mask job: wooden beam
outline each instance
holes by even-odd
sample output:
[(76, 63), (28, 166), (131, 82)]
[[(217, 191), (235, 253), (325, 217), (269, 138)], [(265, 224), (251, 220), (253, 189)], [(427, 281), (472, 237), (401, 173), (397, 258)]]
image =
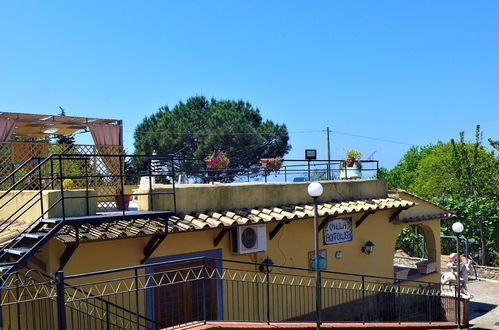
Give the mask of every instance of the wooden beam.
[(215, 247), (218, 246), (218, 245), (227, 233), (228, 232), (233, 229), (231, 228), (223, 228), (218, 234), (215, 238), (214, 241), (214, 245)]
[(282, 228), (285, 225), (290, 223), (290, 221), (281, 221), (283, 222), (279, 222), (275, 228), (270, 232), (269, 236), (269, 240), (272, 240), (278, 233)]
[(75, 243), (76, 244), (68, 244), (65, 249), (61, 257), (60, 258), (60, 263), (59, 270), (62, 270), (70, 259), (73, 254), (77, 248), (79, 244)]
[(408, 208), (400, 208), (396, 210), (392, 213), (392, 214), (389, 219), (389, 222), (393, 222), (401, 212), (407, 209)]
[(323, 229), (327, 222), (336, 218), (337, 217), (327, 217), (319, 224), (318, 229), (319, 232)]
[(146, 245), (144, 249), (144, 257), (141, 261), (142, 265), (154, 252), (168, 235), (167, 231), (166, 233), (157, 235), (153, 235)]
[(356, 222), (356, 227), (359, 227), (367, 218), (368, 217), (376, 212), (377, 211), (368, 211), (364, 213)]

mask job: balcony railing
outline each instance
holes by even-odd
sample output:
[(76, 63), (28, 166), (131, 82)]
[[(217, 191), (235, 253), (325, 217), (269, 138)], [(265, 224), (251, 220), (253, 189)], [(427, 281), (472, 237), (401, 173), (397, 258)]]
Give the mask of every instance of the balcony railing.
[(7, 328), (22, 324), (22, 329), (52, 329), (57, 325), (59, 329), (87, 329), (91, 328), (124, 329), (156, 329), (194, 322), (220, 321), (285, 322), (317, 322), (315, 298), (316, 286), (320, 285), (322, 292), (321, 308), (322, 314), (321, 322), (423, 322), (429, 324), (436, 322), (455, 322), (460, 308), (456, 297), (447, 295), (439, 283), (416, 281), (399, 281), (391, 278), (326, 271), (321, 271), (321, 283), (316, 283), (312, 269), (262, 264), (212, 258), (193, 258), (169, 262), (165, 262), (66, 276), (60, 270), (54, 278), (42, 277), (37, 273), (32, 276), (10, 274), (0, 291), (2, 299), (3, 326)]

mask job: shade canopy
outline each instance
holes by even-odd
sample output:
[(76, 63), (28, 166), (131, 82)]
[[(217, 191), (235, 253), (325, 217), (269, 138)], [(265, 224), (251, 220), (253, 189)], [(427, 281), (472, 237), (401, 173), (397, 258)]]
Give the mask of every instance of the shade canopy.
[(69, 135), (81, 132), (87, 132), (93, 124), (94, 127), (109, 127), (111, 131), (116, 131), (117, 126), (121, 128), (122, 120), (110, 119), (104, 119), (81, 117), (76, 117), (52, 115), (45, 115), (18, 113), (0, 112), (0, 122), (8, 123), (14, 120), (15, 126), (12, 132), (7, 131), (8, 125), (4, 124), (6, 127), (4, 136), (10, 135), (5, 140), (14, 137), (42, 138), (54, 135)]

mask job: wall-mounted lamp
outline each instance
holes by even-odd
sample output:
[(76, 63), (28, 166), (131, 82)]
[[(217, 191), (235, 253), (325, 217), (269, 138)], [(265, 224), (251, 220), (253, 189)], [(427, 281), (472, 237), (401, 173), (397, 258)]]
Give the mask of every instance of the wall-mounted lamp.
[(364, 245), (363, 247), (362, 245), (361, 251), (366, 254), (369, 255), (373, 252), (375, 245), (372, 241), (367, 241)]
[(266, 259), (262, 261), (262, 262), (259, 266), (259, 271), (265, 273), (269, 273), (272, 271), (272, 267), (270, 267), (274, 265), (274, 263), (271, 259), (267, 257)]

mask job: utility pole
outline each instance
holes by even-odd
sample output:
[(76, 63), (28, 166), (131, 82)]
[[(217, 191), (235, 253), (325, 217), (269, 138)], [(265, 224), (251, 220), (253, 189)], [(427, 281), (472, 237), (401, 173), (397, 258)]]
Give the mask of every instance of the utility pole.
[(330, 137), (329, 133), (330, 133), (329, 127), (326, 128), (327, 144), (327, 161), (328, 159), (327, 166), (327, 179), (330, 180), (331, 180), (331, 176), (330, 159)]

